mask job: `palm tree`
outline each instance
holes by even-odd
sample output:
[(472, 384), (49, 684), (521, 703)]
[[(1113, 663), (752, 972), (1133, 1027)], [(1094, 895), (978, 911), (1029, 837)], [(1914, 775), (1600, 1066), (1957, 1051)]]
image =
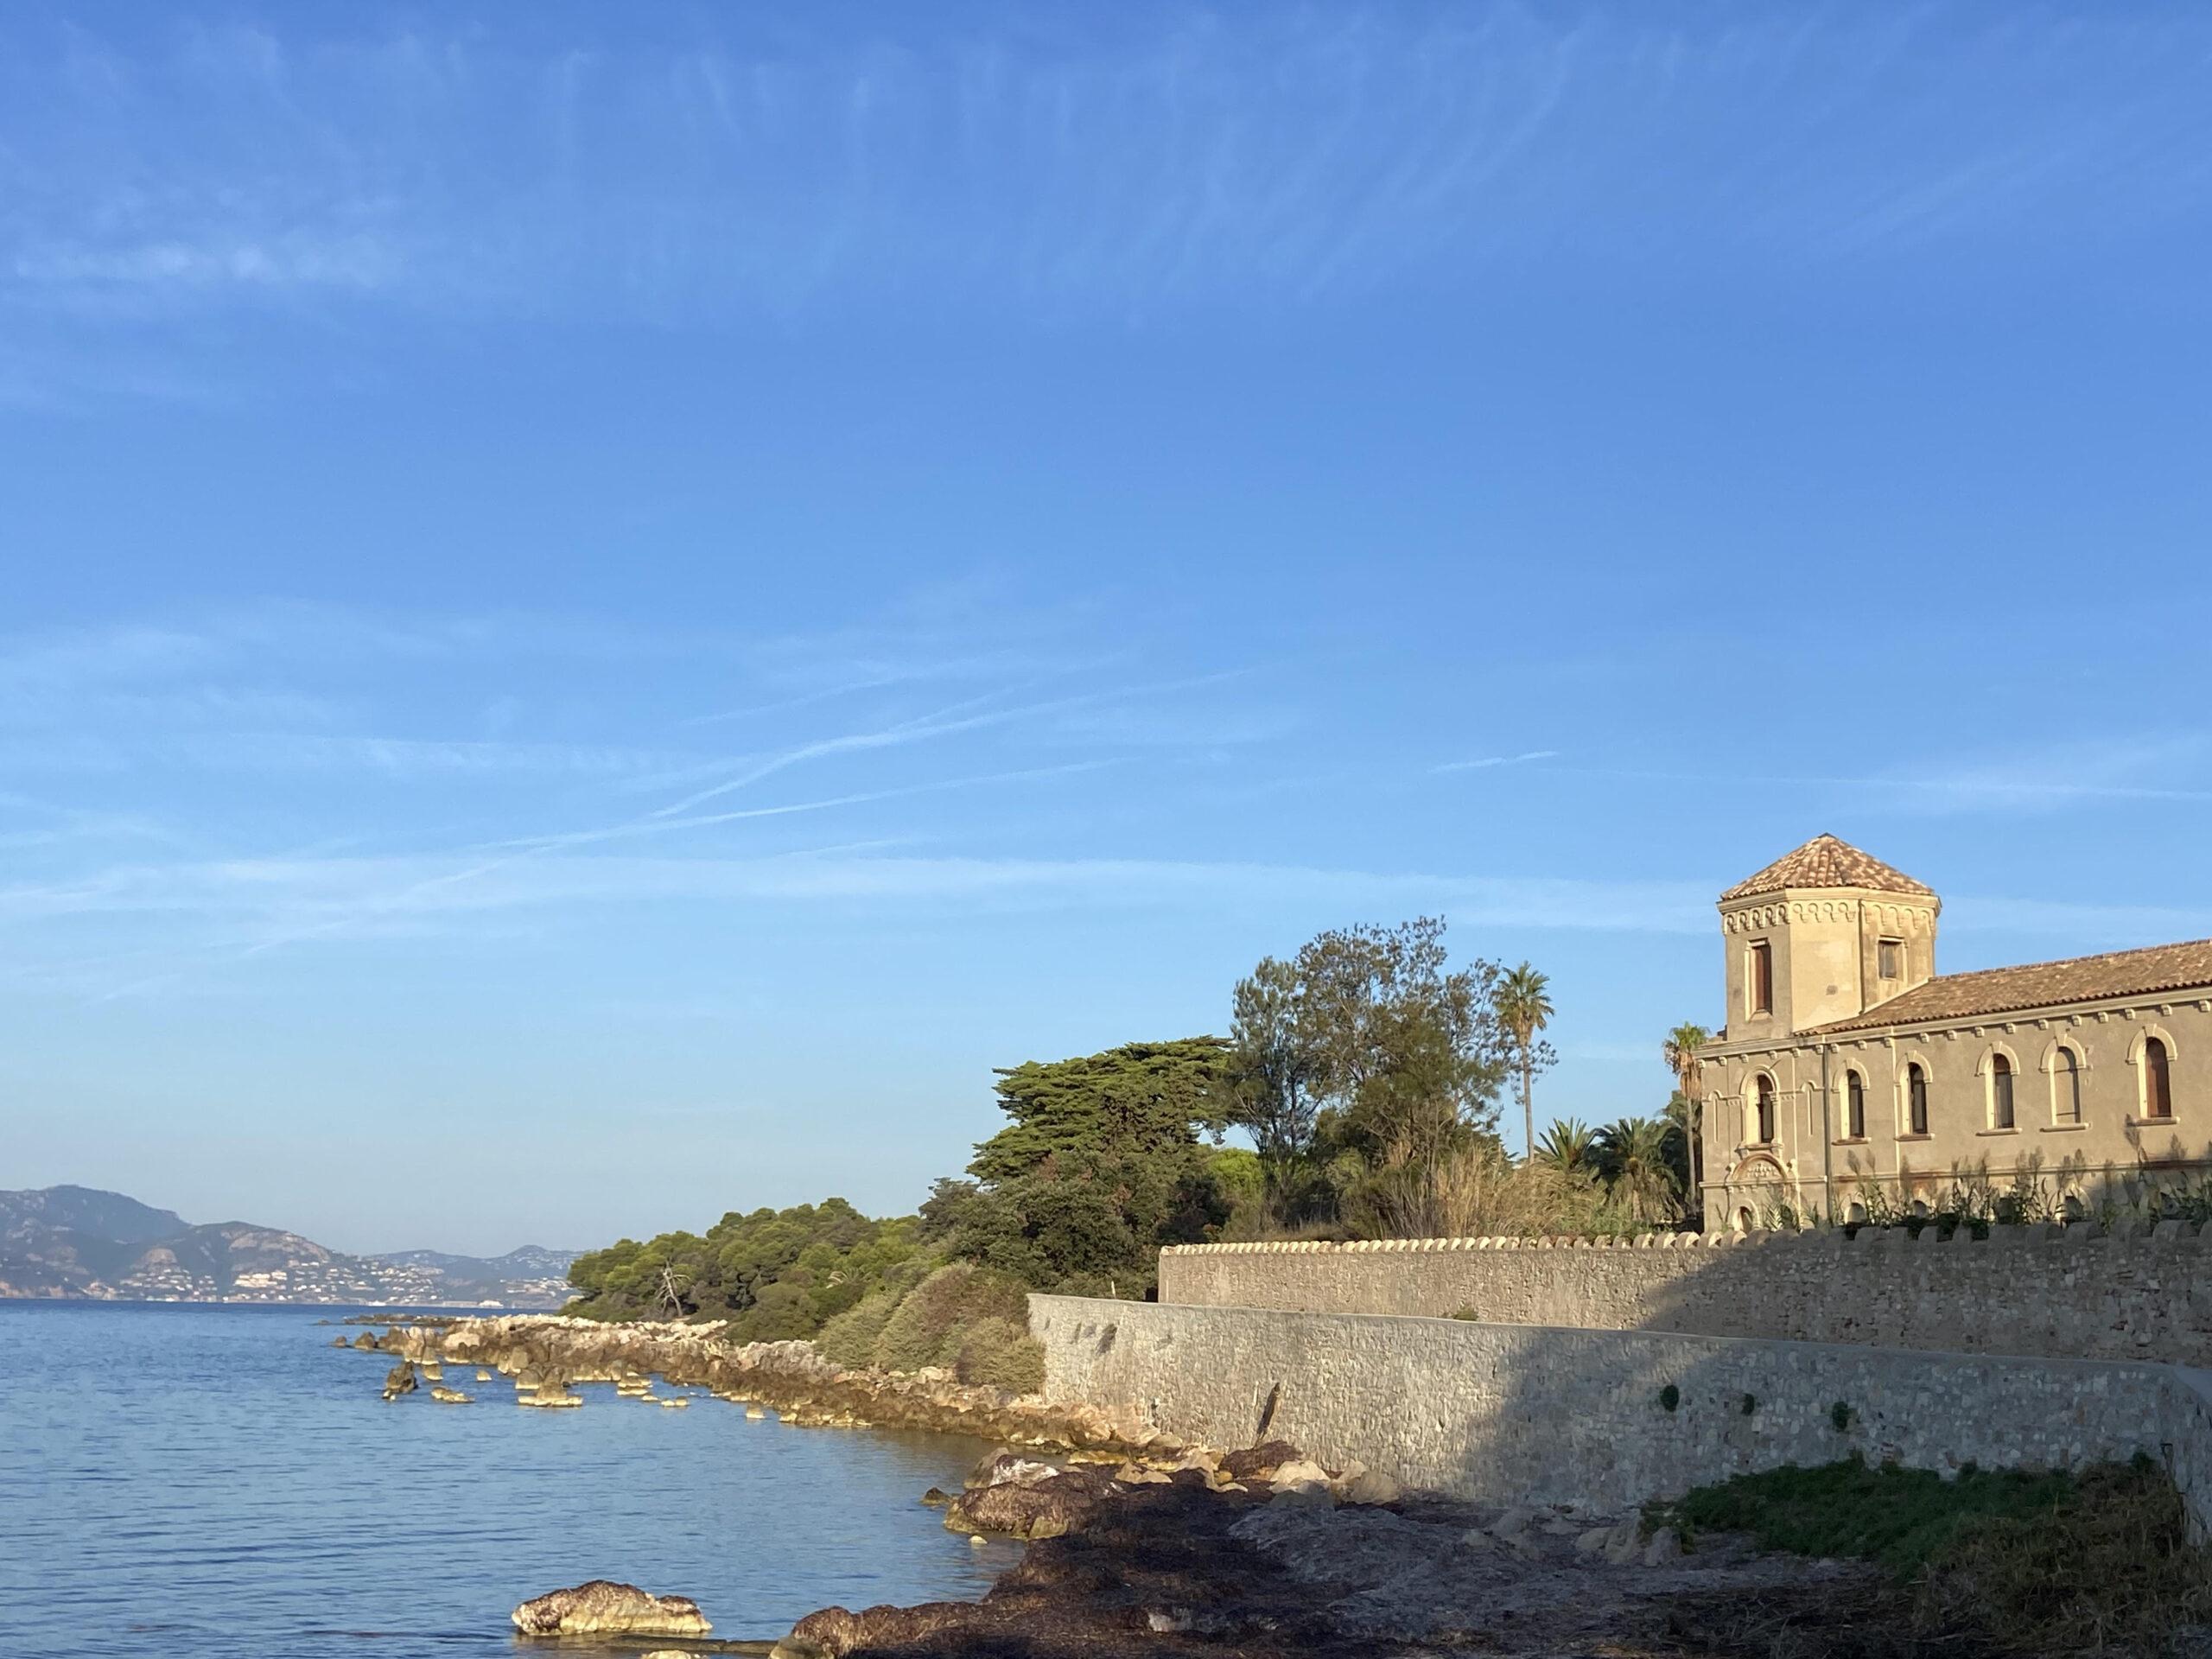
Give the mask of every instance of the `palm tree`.
[(1554, 1010), (1548, 995), (1548, 976), (1524, 962), (1502, 976), (1495, 995), (1496, 1013), (1512, 1036), (1517, 1051), (1524, 1112), (1524, 1146), (1526, 1156), (1533, 1156), (1536, 1148), (1533, 1127), (1532, 1084), (1536, 1058), (1535, 1046), (1535, 1034), (1545, 1028)]
[(1662, 1058), (1677, 1080), (1677, 1091), (1681, 1103), (1680, 1122), (1690, 1145), (1690, 1190), (1694, 1200), (1701, 1200), (1702, 1181), (1701, 1105), (1699, 1096), (1701, 1069), (1700, 1050), (1711, 1037), (1707, 1029), (1693, 1023), (1684, 1023), (1669, 1033), (1662, 1046)]
[(1554, 1120), (1538, 1147), (1538, 1155), (1558, 1168), (1561, 1173), (1571, 1175), (1590, 1165), (1596, 1140), (1592, 1130), (1577, 1119)]
[(1666, 1139), (1669, 1127), (1660, 1119), (1624, 1118), (1596, 1132), (1597, 1164), (1615, 1200), (1623, 1203), (1637, 1220), (1646, 1222), (1672, 1220), (1679, 1207), (1680, 1192), (1677, 1179), (1667, 1156)]

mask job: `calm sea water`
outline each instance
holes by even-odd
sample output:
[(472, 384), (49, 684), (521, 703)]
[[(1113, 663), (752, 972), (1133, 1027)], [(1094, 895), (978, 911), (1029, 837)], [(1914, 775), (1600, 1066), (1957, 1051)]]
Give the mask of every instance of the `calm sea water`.
[(617, 1400), (610, 1387), (584, 1385), (582, 1410), (519, 1410), (505, 1382), (475, 1385), (473, 1369), (447, 1372), (478, 1404), (442, 1407), (421, 1393), (389, 1405), (378, 1397), (388, 1357), (334, 1351), (327, 1309), (0, 1302), (0, 1653), (50, 1659), (406, 1659), (517, 1653), (508, 1613), (520, 1599), (602, 1576), (696, 1599), (722, 1638), (773, 1638), (816, 1606), (978, 1598), (1020, 1546), (972, 1547), (917, 1501), (929, 1485), (952, 1485), (986, 1448), (953, 1437), (785, 1427), (702, 1395), (683, 1411)]

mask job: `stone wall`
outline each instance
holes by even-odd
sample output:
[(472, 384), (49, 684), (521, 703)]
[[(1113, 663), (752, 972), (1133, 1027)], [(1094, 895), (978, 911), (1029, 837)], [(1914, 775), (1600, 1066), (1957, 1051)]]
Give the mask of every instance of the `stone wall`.
[(1870, 1459), (1952, 1472), (1969, 1460), (1986, 1467), (2063, 1466), (2146, 1452), (2172, 1469), (2200, 1533), (2212, 1516), (2212, 1400), (2202, 1378), (2172, 1366), (2093, 1361), (1994, 1359), (1851, 1345), (1483, 1324), (1449, 1319), (1328, 1314), (1033, 1296), (1031, 1325), (1046, 1350), (1046, 1400), (1136, 1414), (1166, 1433), (1227, 1447), (1286, 1438), (1334, 1467), (1356, 1459), (1412, 1485), (1489, 1503), (1567, 1503), (1605, 1514), (1744, 1471), (1834, 1460), (1856, 1450)]
[(1162, 1252), (1159, 1281), (1161, 1302), (1312, 1312), (1440, 1316), (1471, 1311), (1484, 1321), (1889, 1346), (1938, 1351), (2157, 1361), (2212, 1368), (2212, 1235), (2171, 1222), (2107, 1236), (2090, 1226), (1996, 1228), (1985, 1241), (1861, 1229), (1854, 1240), (1833, 1229), (1794, 1235), (1664, 1235), (1598, 1245), (1567, 1240), (1399, 1240), (1340, 1244), (1302, 1243), (1183, 1247)]

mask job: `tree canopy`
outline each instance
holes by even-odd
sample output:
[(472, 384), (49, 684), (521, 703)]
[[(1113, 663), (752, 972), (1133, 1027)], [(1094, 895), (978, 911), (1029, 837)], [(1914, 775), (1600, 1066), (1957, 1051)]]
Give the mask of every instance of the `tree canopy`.
[(582, 1296), (571, 1310), (592, 1318), (702, 1317), (729, 1318), (738, 1340), (771, 1340), (806, 1336), (880, 1286), (921, 1250), (920, 1225), (914, 1217), (881, 1222), (866, 1217), (844, 1199), (833, 1198), (820, 1205), (727, 1214), (702, 1236), (682, 1231), (661, 1235), (643, 1244), (628, 1239), (576, 1259), (569, 1277)]
[(1513, 1040), (1496, 1007), (1498, 966), (1480, 958), (1456, 969), (1450, 965), (1442, 920), (1425, 917), (1392, 927), (1363, 925), (1318, 934), (1289, 963), (1266, 957), (1236, 989), (1228, 1075), (1233, 1120), (1253, 1135), (1268, 1179), (1268, 1207), (1280, 1225), (1358, 1217), (1384, 1171), (1402, 1199), (1408, 1183), (1424, 1189), (1446, 1161), (1494, 1140), (1497, 1097), (1509, 1068)]
[(1042, 1287), (1141, 1289), (1151, 1283), (1160, 1244), (1199, 1240), (1230, 1212), (1234, 1198), (1201, 1134), (1218, 1138), (1227, 1114), (1228, 1044), (1211, 1036), (1157, 1043), (1134, 1043), (1090, 1056), (1002, 1069), (994, 1088), (1012, 1123), (977, 1147), (969, 1181), (941, 1179), (921, 1212), (925, 1233), (963, 1255)]

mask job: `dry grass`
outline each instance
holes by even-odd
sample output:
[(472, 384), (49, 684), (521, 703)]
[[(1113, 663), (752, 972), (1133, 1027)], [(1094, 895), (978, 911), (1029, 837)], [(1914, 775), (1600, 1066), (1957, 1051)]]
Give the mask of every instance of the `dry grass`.
[(1631, 1224), (1608, 1210), (1602, 1191), (1541, 1160), (1514, 1166), (1491, 1147), (1475, 1147), (1448, 1152), (1432, 1161), (1409, 1158), (1390, 1164), (1374, 1176), (1361, 1193), (1360, 1230), (1383, 1237), (1470, 1237), (1612, 1231)]

